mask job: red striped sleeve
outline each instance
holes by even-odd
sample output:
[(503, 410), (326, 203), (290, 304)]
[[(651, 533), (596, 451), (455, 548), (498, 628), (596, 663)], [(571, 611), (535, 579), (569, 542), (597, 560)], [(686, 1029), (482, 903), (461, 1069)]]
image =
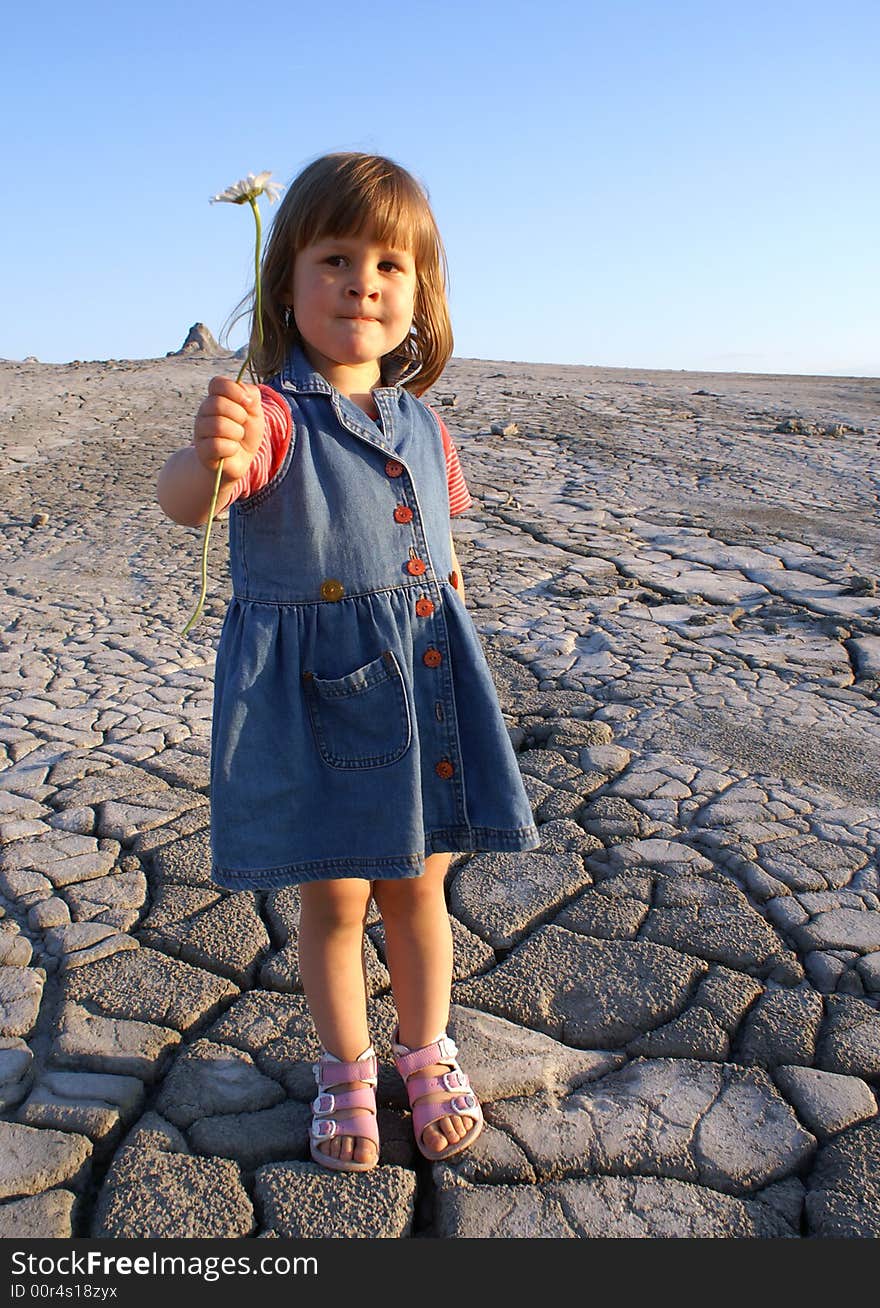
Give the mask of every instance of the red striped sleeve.
[(280, 469), (285, 457), (292, 433), (292, 422), (289, 407), (275, 390), (262, 384), (260, 388), (265, 422), (264, 432), (261, 446), (244, 476), (233, 484), (229, 504), (240, 498), (248, 498), (268, 484)]
[(457, 516), (473, 506), (473, 501), (464, 478), (457, 451), (446, 426), (437, 413), (432, 409), (439, 425), (445, 453), (450, 510), (450, 516)]

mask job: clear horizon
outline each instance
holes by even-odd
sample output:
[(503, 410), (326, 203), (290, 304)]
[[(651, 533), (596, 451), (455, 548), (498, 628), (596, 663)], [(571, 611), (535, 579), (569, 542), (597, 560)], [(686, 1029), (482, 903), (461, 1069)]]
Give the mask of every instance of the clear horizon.
[[(216, 336), (250, 283), (254, 227), (248, 210), (207, 201), (245, 173), (267, 169), (284, 186), (317, 154), (349, 149), (388, 154), (425, 183), (447, 248), (456, 358), (656, 371), (869, 377), (880, 374), (877, 241), (880, 6), (859, 0), (836, 4), (745, 1), (734, 8), (680, 0), (661, 6), (637, 0), (615, 6), (548, 0), (539, 16), (521, 1), (411, 6), (405, 18), (385, 19), (344, 0), (329, 19), (297, 5), (255, 23), (221, 0), (206, 15), (159, 0), (145, 11), (89, 0), (77, 8), (53, 2), (13, 11), (5, 21), (2, 90), (10, 196), (0, 215), (7, 311), (0, 326), (0, 358), (49, 362), (160, 358), (180, 348), (192, 323), (202, 321)], [(235, 350), (246, 338), (240, 323), (228, 343)], [(261, 203), (265, 231), (276, 209)]]

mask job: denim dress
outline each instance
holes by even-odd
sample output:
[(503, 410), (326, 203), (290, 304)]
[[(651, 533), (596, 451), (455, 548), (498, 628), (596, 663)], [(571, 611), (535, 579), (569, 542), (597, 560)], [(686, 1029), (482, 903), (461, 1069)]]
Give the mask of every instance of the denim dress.
[(437, 419), (425, 405), (398, 384), (373, 391), (380, 418), (375, 422), (313, 369), (302, 350), (295, 348), (281, 373), (269, 383), (290, 406), (294, 428), (284, 462), (267, 486), (232, 505), (228, 522), (233, 590), (217, 650), (211, 748), (211, 881), (229, 889), (264, 889), (328, 878), (392, 879), (419, 876), (430, 853), (485, 850), (521, 851), (539, 848), (539, 837), (478, 633), (450, 578), (453, 567), (445, 454)]

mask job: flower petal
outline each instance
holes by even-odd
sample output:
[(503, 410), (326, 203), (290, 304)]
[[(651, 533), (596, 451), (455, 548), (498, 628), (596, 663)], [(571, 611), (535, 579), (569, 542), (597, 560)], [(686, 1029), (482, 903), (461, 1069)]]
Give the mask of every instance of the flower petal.
[(245, 178), (234, 183), (216, 196), (211, 197), (210, 202), (227, 202), (241, 204), (254, 200), (261, 194), (266, 194), (271, 202), (275, 201), (284, 188), (280, 184), (267, 181), (271, 176), (271, 171), (264, 171), (256, 175), (250, 172)]

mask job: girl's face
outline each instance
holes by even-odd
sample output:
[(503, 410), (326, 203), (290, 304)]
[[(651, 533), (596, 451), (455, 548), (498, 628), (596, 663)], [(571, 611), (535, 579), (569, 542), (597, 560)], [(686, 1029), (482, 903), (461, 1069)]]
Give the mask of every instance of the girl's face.
[(358, 367), (373, 364), (400, 345), (408, 336), (412, 325), (417, 284), (415, 261), (408, 251), (377, 243), (371, 234), (323, 238), (304, 248), (296, 255), (290, 292), (294, 318), (302, 339), (310, 348), (313, 363), (321, 370), (321, 362), (334, 366)]

